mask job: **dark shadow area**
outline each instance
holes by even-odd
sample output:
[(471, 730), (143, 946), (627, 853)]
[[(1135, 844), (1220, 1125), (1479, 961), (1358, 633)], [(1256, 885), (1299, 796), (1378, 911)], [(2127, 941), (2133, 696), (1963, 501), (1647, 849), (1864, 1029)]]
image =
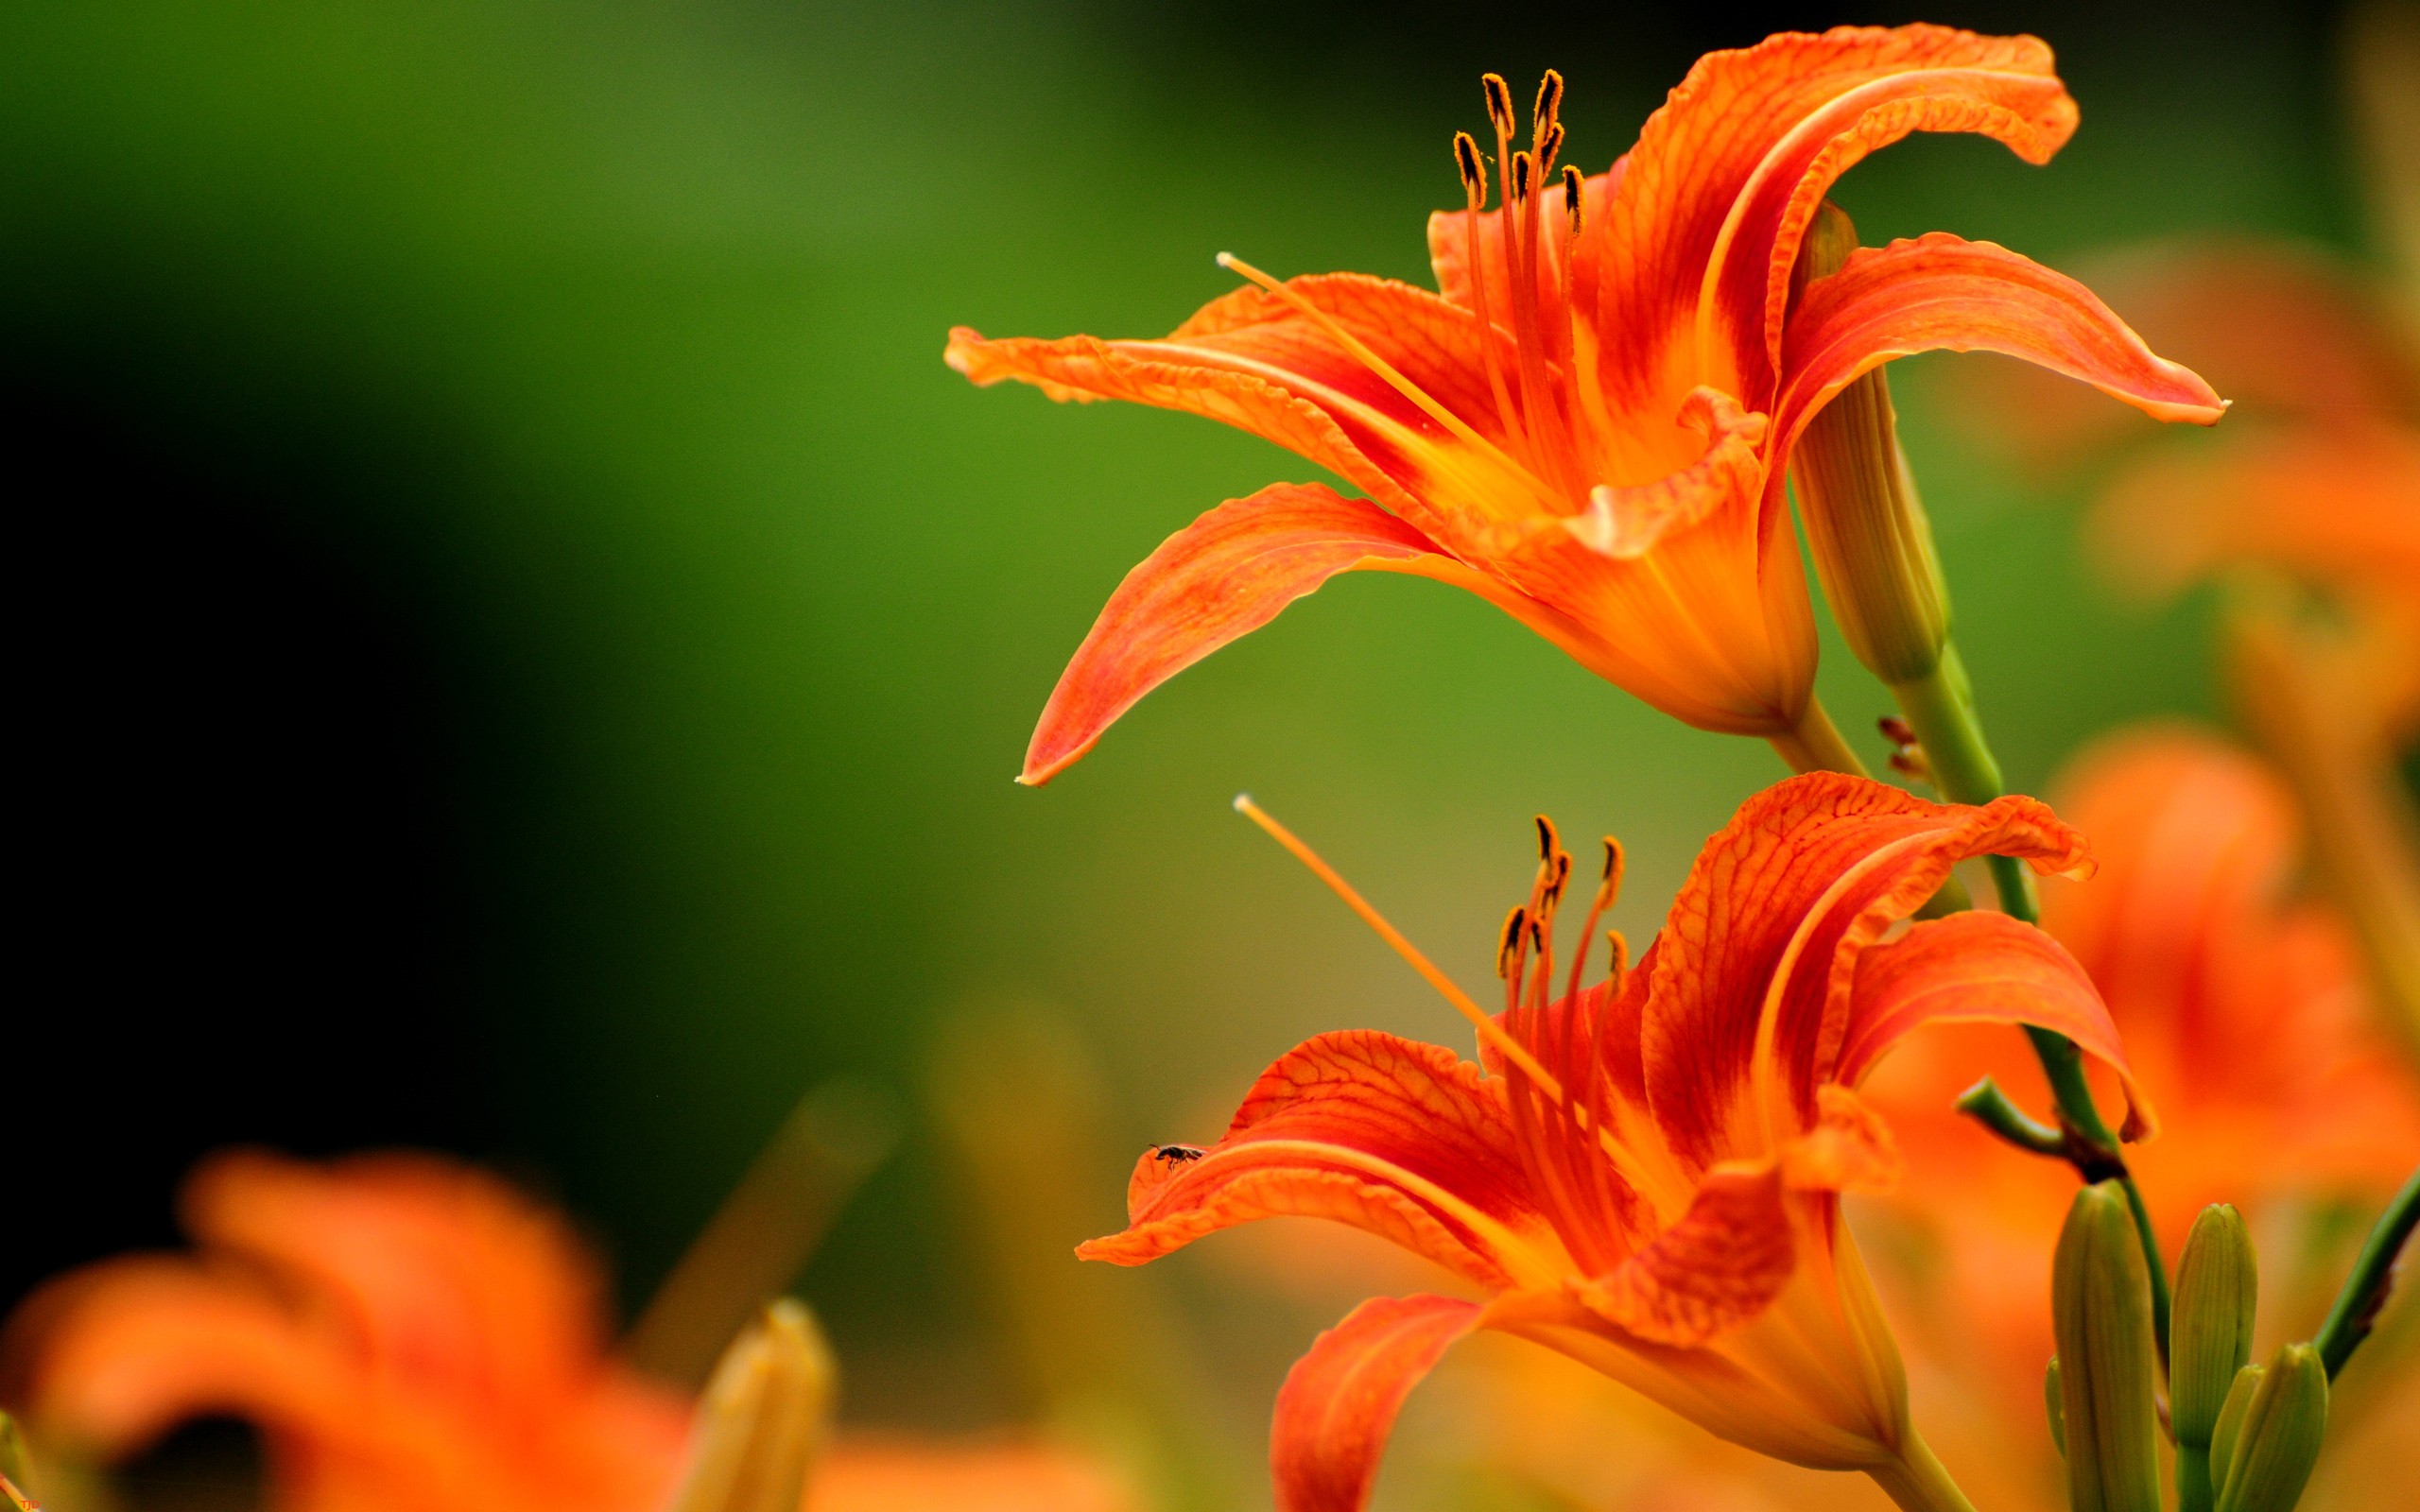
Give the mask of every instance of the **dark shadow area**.
[(287, 448), (260, 463), (216, 440), (194, 414), (161, 406), (150, 385), (58, 359), (60, 349), (12, 340), (0, 387), (18, 538), (21, 946), (7, 1049), (10, 1110), (21, 1134), (10, 1170), (11, 1240), (0, 1263), (0, 1297), (11, 1297), (60, 1267), (132, 1246), (173, 1243), (172, 1193), (199, 1155), (251, 1141), (308, 1154), (390, 1143), (484, 1149), (493, 1138), (460, 998), (465, 933), (441, 682), (415, 626), (359, 556), (301, 531), (308, 492), (361, 486)]

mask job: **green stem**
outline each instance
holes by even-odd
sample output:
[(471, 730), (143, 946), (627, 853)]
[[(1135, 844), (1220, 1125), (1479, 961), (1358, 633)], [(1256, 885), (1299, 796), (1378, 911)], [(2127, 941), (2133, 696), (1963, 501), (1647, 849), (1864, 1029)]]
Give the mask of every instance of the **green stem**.
[(1870, 777), (1867, 767), (1846, 741), (1818, 698), (1811, 696), (1806, 708), (1795, 729), (1767, 737), (1770, 743), (1795, 773), (1827, 770)]
[[(2005, 789), (2000, 768), (1990, 748), (1975, 708), (1970, 682), (1954, 644), (1944, 644), (1939, 664), (1928, 674), (1890, 687), (1922, 748), (1941, 797), (1954, 802), (1980, 805), (2001, 796)], [(2068, 1153), (2084, 1180), (2118, 1179), (2125, 1193), (2151, 1275), (2155, 1336), (2163, 1362), (2168, 1358), (2170, 1311), (2169, 1282), (2147, 1206), (2123, 1160), (2119, 1141), (2100, 1115), (2083, 1071), (2082, 1053), (2072, 1040), (2052, 1031), (2027, 1025), (2026, 1032), (2046, 1074), (2064, 1124), (2075, 1132), (2084, 1149)], [(1987, 860), (2004, 912), (2030, 924), (2040, 921), (2038, 896), (2023, 861), (1995, 854)]]
[(1869, 1469), (1869, 1477), (1905, 1512), (1974, 1512), (1973, 1505), (1923, 1439), (1910, 1429), (1902, 1446), (1902, 1459)]
[(2211, 1481), (2210, 1453), (2207, 1446), (2196, 1446), (2179, 1443), (2176, 1460), (2176, 1484), (2179, 1512), (2210, 1512), (2215, 1503), (2215, 1488)]
[(2392, 1284), (2391, 1270), (2420, 1216), (2420, 1170), (2415, 1170), (2380, 1216), (2313, 1343), (2332, 1382), (2362, 1339), (2366, 1337)]
[(1973, 1119), (2005, 1142), (2031, 1154), (2063, 1159), (2068, 1154), (2063, 1132), (2030, 1117), (2014, 1105), (1988, 1075), (1959, 1096), (1954, 1105), (1957, 1111)]

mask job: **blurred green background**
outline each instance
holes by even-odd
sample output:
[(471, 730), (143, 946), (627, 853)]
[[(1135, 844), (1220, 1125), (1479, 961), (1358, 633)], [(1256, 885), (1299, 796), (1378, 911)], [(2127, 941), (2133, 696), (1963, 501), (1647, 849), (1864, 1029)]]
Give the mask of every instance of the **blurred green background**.
[[(565, 1202), (598, 1237), (634, 1307), (804, 1089), (841, 1077), (891, 1101), (908, 1131), (804, 1273), (850, 1370), (853, 1418), (941, 1428), (997, 1422), (1030, 1409), (1000, 1333), (962, 1158), (920, 1114), (937, 1040), (1002, 1005), (1066, 1026), (1110, 1132), (1070, 1211), (1114, 1225), (1131, 1152), (1148, 1139), (1207, 1138), (1263, 1063), (1310, 1030), (1366, 1023), (1461, 1041), (1447, 1010), (1226, 803), (1249, 787), (1467, 981), (1485, 981), (1496, 920), (1527, 884), (1530, 812), (1629, 842), (1634, 878), (1617, 921), (1643, 943), (1699, 841), (1780, 767), (1762, 746), (1687, 731), (1593, 679), (1478, 601), (1406, 578), (1345, 579), (1152, 696), (1048, 790), (1011, 785), (1033, 716), (1108, 591), (1163, 536), (1216, 502), (1310, 470), (1261, 442), (1179, 416), (974, 390), (941, 366), (944, 332), (1156, 334), (1233, 284), (1210, 260), (1229, 249), (1280, 273), (1350, 267), (1425, 281), (1423, 216), (1457, 195), (1447, 137), (1478, 118), (1478, 73), (1566, 71), (1572, 161), (1603, 167), (1696, 53), (1792, 25), (1910, 19), (1906, 9), (1030, 4), (22, 4), (0, 12), (0, 338), (13, 482), (27, 902), (8, 1068), (22, 1129), (9, 1294), (64, 1264), (171, 1235), (169, 1193), (195, 1154), (240, 1139), (305, 1151), (426, 1143), (497, 1163)], [(1950, 5), (1927, 19), (2048, 36), (2084, 113), (2076, 142), (2047, 170), (1969, 139), (1913, 140), (1858, 167), (1837, 193), (1869, 241), (1946, 228), (2058, 263), (2140, 237), (2260, 230), (2354, 248), (2362, 234), (2334, 90), (2331, 19), (2301, 6)], [(2075, 552), (2071, 503), (2027, 488), (1945, 422), (1932, 358), (1897, 379), (1973, 670), (2014, 782), (2035, 784), (2087, 733), (2139, 712), (2210, 712), (2199, 608), (2119, 609)], [(1164, 1266), (1194, 1321), (1233, 1324), (1219, 1367), (1249, 1432), (1286, 1361), (1331, 1314), (1225, 1302), (1212, 1262)], [(1832, 644), (1824, 695), (1870, 755), (1882, 696)], [(1011, 1115), (987, 1138), (1012, 1163), (1032, 1131)]]

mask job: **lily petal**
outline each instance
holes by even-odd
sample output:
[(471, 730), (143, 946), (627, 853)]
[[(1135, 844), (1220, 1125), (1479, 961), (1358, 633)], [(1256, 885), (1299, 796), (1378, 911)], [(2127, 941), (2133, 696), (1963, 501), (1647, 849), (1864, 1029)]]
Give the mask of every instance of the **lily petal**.
[(2221, 567), (2249, 562), (2276, 567), (2329, 586), (2365, 591), (2420, 607), (2420, 438), (2407, 428), (2339, 417), (2328, 430), (2256, 435), (2217, 455), (2154, 457), (2129, 471), (2090, 519), (2093, 542), (2105, 564), (2125, 563), (2121, 577), (2129, 591), (2165, 595)]
[[(1701, 60), (1643, 129), (1608, 214), (1616, 254), (1606, 265), (1599, 322), (1608, 349), (1608, 387), (1633, 404), (1669, 385), (1675, 370), (1695, 371), (1689, 382), (1722, 382), (1753, 402), (1760, 396), (1735, 386), (1738, 376), (1703, 369), (1693, 323), (1720, 257), (1737, 264), (1747, 320), (1722, 355), (1762, 348), (1769, 261), (1794, 214), (1801, 229), (1828, 179), (1873, 146), (1913, 129), (1988, 129), (2025, 152), (2048, 155), (2072, 128), (2072, 109), (2053, 77), (2049, 48), (2031, 37), (1995, 38), (1927, 25), (1889, 29), (1841, 27), (1819, 35), (1783, 33), (1747, 49), (1711, 53)], [(1849, 101), (1837, 119), (1823, 112), (1864, 87), (1903, 75), (1923, 76), (1881, 88), (1900, 100), (1869, 123), (1859, 101)], [(1976, 107), (1938, 112), (1923, 103), (1927, 94), (1976, 99)], [(1809, 181), (1817, 184), (1801, 214), (1795, 198)]]
[(361, 1404), (344, 1360), (277, 1301), (268, 1289), (178, 1260), (145, 1258), (115, 1261), (41, 1292), (12, 1319), (10, 1354), (31, 1357), (34, 1386), (25, 1405), (43, 1433), (83, 1452), (109, 1459), (138, 1450), (179, 1422), (202, 1415), (240, 1415), (273, 1431), (315, 1440), (349, 1440)]
[(1320, 1337), (1289, 1371), (1276, 1400), (1270, 1446), (1279, 1512), (1360, 1512), (1368, 1501), (1388, 1437), (1403, 1401), (1449, 1347), (1480, 1325), (1480, 1304), (1443, 1296), (1423, 1295), (1400, 1298), (1379, 1297), (1366, 1301)]
[(1365, 501), (1346, 499), (1322, 485), (1277, 484), (1218, 507), (1172, 536), (1125, 576), (1055, 686), (1030, 743), (1019, 782), (1039, 786), (1086, 753), (1108, 727), (1150, 690), (1219, 647), (1272, 620), (1285, 608), (1340, 573), (1443, 557), (1426, 536)]
[(2154, 355), (2137, 335), (2083, 284), (2000, 247), (1937, 232), (1855, 252), (1840, 272), (1809, 284), (1791, 318), (1783, 368), (1787, 384), (1777, 410), (1779, 438), (1788, 446), (1821, 405), (1859, 375), (1888, 361), (1927, 350), (1990, 351), (2013, 355), (2086, 383), (2163, 421), (2215, 423), (2226, 405), (2197, 373)]
[(503, 1401), (551, 1403), (559, 1393), (584, 1388), (606, 1347), (600, 1329), (601, 1280), (567, 1228), (481, 1173), (410, 1155), (361, 1156), (344, 1163), (337, 1173), (276, 1157), (237, 1151), (198, 1169), (182, 1196), (185, 1227), (201, 1243), (237, 1252), (307, 1283), (324, 1302), (343, 1307), (347, 1325), (372, 1351), (414, 1359), (422, 1368), (485, 1383)]
[(2040, 1027), (2064, 1035), (2116, 1071), (2125, 1088), (2131, 1109), (2125, 1133), (2129, 1140), (2147, 1140), (2157, 1131), (2156, 1114), (2134, 1075), (2115, 1023), (2089, 976), (2072, 955), (2046, 932), (2001, 914), (1974, 912), (1917, 924), (1902, 939), (1866, 950), (1858, 960), (1852, 1011), (1839, 1066), (1841, 1080), (1854, 1086), (1896, 1043), (1917, 1028), (1939, 1022), (1984, 1022)]
[(1759, 448), (1768, 431), (1767, 416), (1744, 413), (1731, 397), (1713, 387), (1702, 387), (1690, 391), (1680, 411), (1676, 422), (1706, 438), (1705, 452), (1694, 464), (1651, 483), (1627, 487), (1601, 485), (1593, 489), (1588, 508), (1559, 523), (1572, 537), (1598, 553), (1620, 561), (1644, 557), (1669, 534), (1696, 524), (1732, 501), (1760, 494), (1765, 480)]
[(1685, 1348), (1700, 1345), (1757, 1316), (1788, 1285), (1795, 1269), (1795, 1250), (1780, 1171), (1771, 1162), (1755, 1167), (1723, 1167), (1709, 1173), (1683, 1218), (1606, 1275), (1579, 1287), (1579, 1296), (1590, 1311), (1629, 1333), (1651, 1343)]
[[(1891, 924), (1915, 911), (1961, 859), (1992, 852), (2022, 857), (2045, 870), (2068, 871), (2085, 862), (2083, 837), (2034, 799), (2012, 795), (1980, 808), (1933, 804), (1884, 784), (1831, 772), (1795, 777), (1750, 799), (1702, 852), (1674, 904), (1663, 934), (1641, 1031), (1648, 1090), (1657, 1122), (1681, 1158), (1701, 1169), (1726, 1158), (1774, 1153), (1766, 1140), (1800, 1134), (1818, 1118), (1816, 1088), (1833, 1078), (1850, 1017), (1852, 982), (1858, 956)], [(1759, 1108), (1756, 1088), (1770, 1087), (1781, 1105)]]
[[(1485, 373), (1481, 329), (1470, 312), (1408, 284), (1353, 273), (1293, 278), (1281, 294), (1251, 286), (1215, 300), (1164, 339), (1104, 341), (1095, 337), (987, 340), (968, 328), (954, 329), (943, 360), (980, 387), (1016, 378), (1060, 400), (1120, 400), (1204, 415), (1260, 436), (1351, 480), (1391, 509), (1443, 539), (1536, 510), (1536, 485), (1498, 448), (1504, 435)], [(1507, 336), (1489, 332), (1501, 365), (1514, 362)], [(1393, 372), (1394, 382), (1371, 366), (1372, 357)]]
[(1344, 498), (1322, 485), (1278, 484), (1219, 506), (1169, 538), (1122, 580), (1060, 679), (1031, 739), (1019, 782), (1039, 786), (1083, 756), (1113, 723), (1150, 691), (1225, 644), (1269, 623), (1288, 605), (1344, 571), (1387, 571), (1426, 576), (1473, 592), (1499, 607), (1589, 667), (1604, 671), (1617, 664), (1611, 648), (1567, 617), (1448, 556), (1420, 531), (1367, 501)]
[(1373, 1031), (1346, 1031), (1317, 1036), (1278, 1059), (1259, 1079), (1219, 1143), (1196, 1156), (1146, 1151), (1129, 1182), (1129, 1228), (1079, 1247), (1080, 1258), (1142, 1264), (1219, 1228), (1270, 1216), (1316, 1216), (1343, 1222), (1396, 1243), (1491, 1289), (1547, 1282), (1569, 1268), (1548, 1220), (1534, 1207), (1512, 1123), (1498, 1087), (1445, 1049)]

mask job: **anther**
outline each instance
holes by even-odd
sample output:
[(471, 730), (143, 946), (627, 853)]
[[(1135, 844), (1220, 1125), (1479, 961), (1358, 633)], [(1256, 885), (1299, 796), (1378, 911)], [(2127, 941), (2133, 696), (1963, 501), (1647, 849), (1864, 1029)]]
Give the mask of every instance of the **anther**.
[(1622, 980), (1629, 971), (1630, 954), (1626, 937), (1619, 929), (1608, 929), (1607, 939), (1611, 951), (1610, 978), (1617, 990)]
[(1509, 138), (1514, 129), (1514, 117), (1509, 87), (1499, 75), (1489, 73), (1482, 76), (1482, 83), (1489, 117), (1500, 138)]
[(1550, 817), (1542, 814), (1534, 816), (1539, 841), (1540, 862), (1550, 862), (1559, 849), (1559, 833)]
[(1547, 130), (1558, 124), (1559, 109), (1564, 90), (1564, 79), (1558, 71), (1550, 69), (1545, 73), (1540, 84), (1533, 112), (1533, 129), (1541, 142)]
[(1516, 953), (1521, 942), (1527, 918), (1527, 909), (1521, 905), (1515, 905), (1507, 916), (1500, 933), (1496, 963), (1496, 972), (1499, 978), (1510, 979), (1516, 964)]
[(1512, 198), (1517, 202), (1527, 202), (1531, 193), (1536, 161), (1529, 151), (1514, 153), (1512, 160)]
[(1564, 140), (1564, 129), (1559, 123), (1549, 128), (1543, 135), (1537, 148), (1541, 176), (1551, 172), (1556, 158)]
[(1475, 208), (1483, 204), (1486, 195), (1486, 175), (1478, 147), (1474, 138), (1467, 131), (1457, 131), (1454, 140), (1454, 149), (1459, 174)]
[(1565, 211), (1570, 233), (1575, 237), (1581, 234), (1582, 227), (1582, 202), (1584, 196), (1584, 178), (1577, 165), (1565, 165), (1563, 170)]

